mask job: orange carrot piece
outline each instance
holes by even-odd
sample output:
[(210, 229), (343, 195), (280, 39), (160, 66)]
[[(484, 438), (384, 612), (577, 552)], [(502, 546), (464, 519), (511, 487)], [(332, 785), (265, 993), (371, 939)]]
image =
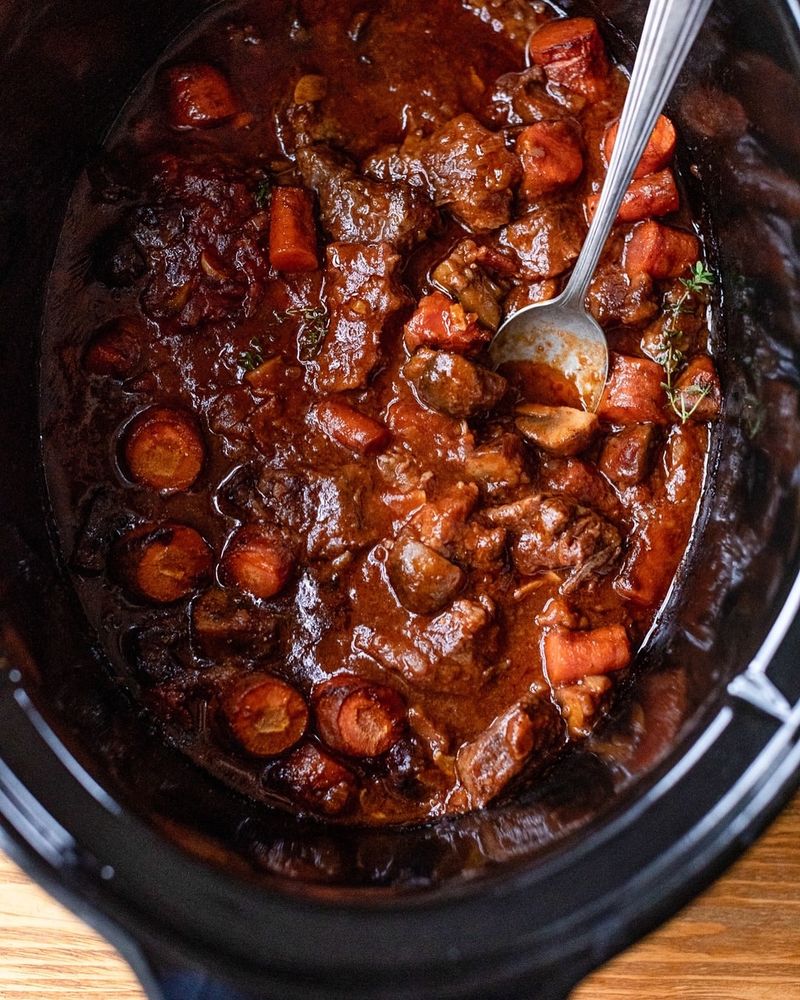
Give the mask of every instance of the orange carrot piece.
[(491, 333), (480, 326), (475, 313), (467, 313), (459, 303), (454, 302), (441, 292), (435, 291), (431, 295), (425, 296), (419, 301), (416, 311), (406, 325), (404, 336), (406, 348), (412, 353), (420, 346), (435, 347), (465, 353), (481, 349), (491, 338)]
[(597, 412), (602, 421), (615, 424), (646, 423), (667, 423), (668, 419), (665, 407), (667, 402), (663, 384), (665, 377), (664, 369), (657, 363), (648, 359), (616, 354), (612, 354), (608, 379)]
[(630, 277), (645, 274), (657, 280), (678, 277), (699, 259), (700, 246), (698, 239), (693, 234), (677, 230), (651, 220), (636, 225), (627, 239), (624, 256), (624, 269)]
[(291, 187), (279, 187), (274, 190), (271, 203), (270, 232), (270, 263), (275, 270), (292, 273), (313, 271), (318, 268), (317, 239), (313, 215), (313, 204), (311, 194), (303, 188)]
[[(639, 179), (663, 169), (671, 163), (674, 155), (676, 144), (676, 133), (672, 122), (665, 115), (660, 115), (635, 171), (633, 177)], [(619, 122), (615, 121), (607, 129), (604, 138), (603, 144), (606, 163), (610, 161), (617, 134)]]
[(624, 627), (618, 624), (600, 627), (586, 631), (575, 631), (559, 627), (547, 630), (543, 638), (543, 650), (545, 666), (548, 678), (553, 685), (571, 684), (586, 677), (601, 675), (623, 669), (628, 666), (631, 660), (630, 644)]
[[(680, 204), (679, 193), (671, 169), (664, 170), (632, 181), (623, 199), (616, 221), (617, 223), (636, 222), (655, 216), (661, 216), (676, 211)], [(587, 198), (587, 207), (589, 218), (593, 217), (600, 195), (594, 194)]]
[(609, 69), (604, 43), (596, 22), (588, 17), (550, 20), (534, 33), (528, 46), (533, 64), (544, 67), (548, 80), (593, 99), (602, 95)]
[(583, 156), (577, 128), (569, 121), (541, 121), (530, 125), (521, 131), (517, 138), (515, 149), (522, 163), (524, 176), (519, 190), (523, 197), (533, 200), (544, 194), (575, 183), (583, 172)]
[(317, 405), (315, 412), (320, 425), (326, 434), (340, 444), (360, 454), (367, 455), (376, 454), (384, 449), (390, 438), (390, 433), (385, 426), (343, 402), (335, 399), (326, 399)]

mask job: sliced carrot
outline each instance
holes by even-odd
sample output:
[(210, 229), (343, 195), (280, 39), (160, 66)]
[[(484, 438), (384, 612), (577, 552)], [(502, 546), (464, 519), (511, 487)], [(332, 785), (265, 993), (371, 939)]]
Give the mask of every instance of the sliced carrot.
[(255, 673), (238, 680), (226, 693), (222, 701), (222, 706), (226, 721), (235, 739), (248, 753), (258, 757), (266, 757), (278, 755), (293, 746), (306, 731), (308, 720), (308, 710), (302, 695), (293, 687), (279, 678), (269, 674)]
[(667, 424), (666, 397), (663, 385), (665, 376), (664, 369), (653, 360), (617, 354), (612, 354), (609, 375), (597, 412), (601, 421), (614, 424), (647, 423)]
[(314, 408), (317, 419), (324, 432), (331, 438), (349, 449), (363, 455), (373, 455), (383, 450), (389, 442), (390, 433), (384, 425), (339, 400), (331, 398), (321, 402)]
[(223, 581), (259, 599), (269, 599), (282, 590), (291, 575), (295, 560), (290, 547), (275, 530), (261, 524), (250, 524), (240, 528), (230, 537), (222, 556), (220, 571)]
[(193, 528), (172, 521), (156, 525), (144, 525), (130, 531), (117, 542), (114, 553), (114, 564), (122, 582), (136, 596), (158, 604), (169, 604), (186, 597), (200, 587), (210, 576), (212, 565), (210, 548), (201, 535)]
[(419, 301), (416, 311), (406, 325), (404, 337), (407, 349), (412, 353), (420, 346), (439, 347), (458, 352), (468, 353), (480, 350), (491, 338), (491, 333), (480, 326), (475, 313), (466, 313), (459, 303), (454, 302), (441, 292), (435, 291), (431, 295), (425, 296)]
[(589, 18), (579, 17), (564, 19), (555, 19), (546, 23), (530, 37), (529, 50), (533, 63), (543, 67), (548, 80), (593, 99), (603, 94), (609, 69), (604, 42), (595, 21)]
[[(660, 115), (633, 176), (637, 179), (642, 178), (649, 174), (657, 172), (668, 166), (673, 158), (676, 145), (676, 133), (672, 122), (665, 115)], [(619, 122), (615, 121), (607, 129), (603, 141), (606, 164), (610, 161), (618, 130)]]
[(213, 66), (201, 63), (191, 63), (171, 68), (167, 73), (169, 89), (169, 113), (171, 125), (176, 128), (209, 128), (224, 122), (238, 113), (240, 106), (225, 75)]
[(315, 692), (313, 699), (318, 729), (322, 739), (333, 750), (355, 757), (372, 757), (381, 755), (391, 748), (401, 736), (406, 722), (406, 706), (401, 696), (393, 689), (385, 685), (374, 684), (354, 675), (339, 675), (322, 684)]
[(156, 406), (143, 411), (127, 427), (123, 442), (123, 454), (128, 473), (133, 481), (163, 492), (178, 492), (188, 490), (200, 475), (205, 459), (205, 448), (200, 430), (192, 414), (172, 407)]
[(528, 126), (518, 134), (515, 149), (523, 165), (523, 178), (520, 188), (522, 196), (533, 201), (541, 195), (575, 183), (583, 172), (583, 157), (580, 140), (576, 126), (571, 121), (541, 121)]
[(631, 650), (626, 631), (622, 625), (609, 625), (585, 631), (575, 631), (559, 627), (546, 630), (543, 639), (543, 654), (548, 678), (553, 685), (571, 684), (585, 677), (607, 674), (627, 667), (631, 660)]
[(313, 203), (311, 193), (302, 187), (278, 187), (273, 192), (271, 202), (270, 231), (270, 263), (275, 270), (292, 273), (313, 271), (318, 268), (317, 239), (313, 214)]
[[(679, 193), (671, 169), (666, 169), (632, 181), (623, 199), (616, 221), (618, 223), (639, 221), (655, 216), (662, 216), (678, 210), (680, 203)], [(587, 209), (590, 220), (594, 214), (600, 195), (594, 194), (587, 198)]]
[(693, 234), (665, 226), (651, 219), (635, 226), (626, 242), (624, 254), (624, 268), (630, 276), (645, 274), (657, 280), (679, 277), (699, 258), (700, 247), (698, 239)]

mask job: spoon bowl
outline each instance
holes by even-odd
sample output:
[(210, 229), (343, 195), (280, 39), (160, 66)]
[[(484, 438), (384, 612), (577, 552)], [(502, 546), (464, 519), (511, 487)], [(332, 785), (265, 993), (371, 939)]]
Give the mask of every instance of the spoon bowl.
[(563, 293), (555, 299), (530, 305), (511, 315), (500, 328), (489, 349), (490, 357), (495, 368), (523, 363), (546, 367), (573, 384), (586, 410), (593, 412), (598, 408), (608, 373), (609, 356), (606, 338), (600, 326), (584, 309), (576, 308), (567, 294)]

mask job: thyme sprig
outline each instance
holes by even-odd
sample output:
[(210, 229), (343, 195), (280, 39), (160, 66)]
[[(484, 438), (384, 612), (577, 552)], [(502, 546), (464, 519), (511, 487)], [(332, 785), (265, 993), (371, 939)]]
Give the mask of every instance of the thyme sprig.
[(288, 308), (283, 316), (275, 316), (280, 320), (286, 316), (297, 317), (301, 319), (300, 341), (299, 345), (302, 356), (307, 358), (312, 357), (317, 353), (328, 331), (329, 315), (326, 303), (321, 303), (316, 306), (295, 306)]
[(256, 206), (260, 209), (264, 209), (269, 201), (271, 193), (271, 184), (269, 179), (263, 179), (257, 186), (253, 195)]
[(263, 346), (259, 340), (254, 339), (250, 341), (249, 350), (241, 353), (238, 360), (241, 367), (247, 372), (257, 369), (264, 361), (264, 350)]
[(681, 333), (677, 325), (678, 318), (692, 311), (689, 307), (691, 298), (700, 295), (713, 284), (713, 275), (702, 262), (697, 262), (693, 267), (688, 278), (680, 279), (684, 289), (676, 301), (669, 306), (659, 353), (657, 360), (665, 370), (665, 380), (662, 384), (669, 404), (681, 423), (688, 421), (711, 390), (709, 385), (690, 385), (677, 390), (675, 386), (675, 374), (685, 360), (684, 352), (679, 348), (678, 343)]

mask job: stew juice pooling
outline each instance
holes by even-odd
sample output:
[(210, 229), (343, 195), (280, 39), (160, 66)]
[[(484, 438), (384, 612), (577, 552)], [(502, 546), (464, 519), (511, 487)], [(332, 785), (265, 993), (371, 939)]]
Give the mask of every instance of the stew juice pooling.
[(587, 740), (608, 713), (686, 548), (703, 481), (709, 423), (721, 405), (717, 376), (706, 350), (707, 275), (673, 175), (674, 128), (662, 117), (643, 156), (589, 294), (590, 307), (608, 333), (613, 351), (609, 382), (597, 415), (579, 409), (572, 388), (530, 365), (499, 373), (486, 366), (486, 345), (508, 311), (558, 294), (578, 253), (611, 148), (627, 82), (609, 62), (597, 24), (522, 1), (301, 2), (244, 4), (219, 14), (149, 75), (73, 196), (51, 285), (43, 401), (50, 486), (65, 552), (91, 622), (134, 697), (193, 758), (250, 796), (324, 818), (374, 824), (415, 821), (477, 808), (537, 777), (568, 744)]

